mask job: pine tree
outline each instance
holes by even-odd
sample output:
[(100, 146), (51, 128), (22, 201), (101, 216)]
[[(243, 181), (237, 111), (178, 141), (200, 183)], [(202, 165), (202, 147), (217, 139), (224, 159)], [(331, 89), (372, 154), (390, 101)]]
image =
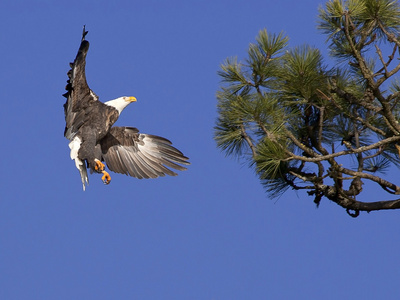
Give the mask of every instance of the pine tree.
[(247, 60), (241, 61), (233, 57), (226, 59), (218, 73), (222, 80), (217, 96), (219, 114), (215, 128), (215, 139), (219, 148), (227, 154), (248, 159), (250, 166), (255, 168), (256, 172), (269, 195), (274, 198), (289, 189), (306, 192), (318, 206), (322, 199), (328, 199), (345, 208), (349, 216), (358, 217), (359, 212), (400, 208), (400, 199), (385, 200), (371, 199), (362, 194), (364, 184), (374, 185), (393, 198), (400, 194), (400, 186), (396, 185), (397, 178), (383, 178), (389, 167), (400, 167), (400, 125), (398, 121), (400, 112), (400, 83), (394, 78), (400, 69), (400, 7), (397, 1), (381, 0), (331, 0), (319, 9), (319, 22), (318, 27), (327, 38), (330, 55), (335, 61), (335, 67), (330, 67), (325, 63), (319, 50), (307, 45), (290, 48), (287, 37), (282, 33), (272, 34), (265, 29), (260, 31), (254, 44), (249, 45)]

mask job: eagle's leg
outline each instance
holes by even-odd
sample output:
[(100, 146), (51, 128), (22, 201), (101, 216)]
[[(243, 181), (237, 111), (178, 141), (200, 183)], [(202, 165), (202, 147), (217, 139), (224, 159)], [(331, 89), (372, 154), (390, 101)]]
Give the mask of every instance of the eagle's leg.
[(99, 173), (103, 172), (105, 168), (105, 165), (100, 161), (101, 160), (95, 159), (95, 163), (96, 163), (95, 167), (95, 171)]
[(103, 170), (102, 172), (103, 174), (102, 178), (101, 178), (104, 184), (109, 184), (111, 181), (111, 177), (108, 172), (107, 172)]

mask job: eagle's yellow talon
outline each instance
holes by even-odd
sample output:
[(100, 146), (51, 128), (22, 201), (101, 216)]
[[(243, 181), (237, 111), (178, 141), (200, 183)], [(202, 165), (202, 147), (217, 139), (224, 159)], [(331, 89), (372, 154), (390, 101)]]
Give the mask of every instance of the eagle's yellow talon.
[(104, 184), (109, 184), (111, 181), (111, 177), (108, 172), (107, 172), (103, 170), (102, 172), (103, 174), (102, 178), (101, 178)]
[(98, 172), (103, 172), (105, 168), (105, 165), (100, 161), (101, 160), (95, 159), (95, 164), (96, 162), (95, 169)]

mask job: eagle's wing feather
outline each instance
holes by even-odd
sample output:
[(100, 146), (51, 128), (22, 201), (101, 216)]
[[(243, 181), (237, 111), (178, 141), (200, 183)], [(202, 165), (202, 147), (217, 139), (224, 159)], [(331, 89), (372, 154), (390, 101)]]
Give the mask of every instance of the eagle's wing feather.
[(172, 146), (170, 141), (164, 138), (158, 136), (140, 133), (136, 128), (128, 127), (113, 127), (101, 142), (102, 157), (111, 171), (128, 175), (141, 179), (144, 178), (155, 178), (167, 175), (174, 176), (178, 175), (168, 168), (182, 171), (187, 169), (181, 165), (190, 164), (185, 156), (177, 149)]
[(70, 140), (72, 140), (79, 129), (85, 122), (86, 116), (86, 110), (93, 102), (98, 100), (98, 97), (89, 87), (86, 80), (85, 70), (86, 62), (86, 57), (89, 47), (89, 42), (84, 39), (87, 32), (84, 30), (80, 46), (74, 62), (70, 64), (71, 68), (67, 74), (69, 79), (68, 79), (66, 87), (67, 92), (63, 95), (67, 98), (64, 108), (66, 124), (64, 135)]

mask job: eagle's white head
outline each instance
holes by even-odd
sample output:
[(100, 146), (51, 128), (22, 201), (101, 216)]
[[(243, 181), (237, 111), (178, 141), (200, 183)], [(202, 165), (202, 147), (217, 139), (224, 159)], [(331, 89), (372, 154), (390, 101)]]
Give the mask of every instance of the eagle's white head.
[(138, 100), (134, 97), (129, 97), (123, 96), (125, 97), (120, 97), (116, 99), (105, 102), (104, 104), (108, 105), (117, 109), (119, 114), (121, 114), (121, 113), (126, 106), (133, 102), (137, 101)]

